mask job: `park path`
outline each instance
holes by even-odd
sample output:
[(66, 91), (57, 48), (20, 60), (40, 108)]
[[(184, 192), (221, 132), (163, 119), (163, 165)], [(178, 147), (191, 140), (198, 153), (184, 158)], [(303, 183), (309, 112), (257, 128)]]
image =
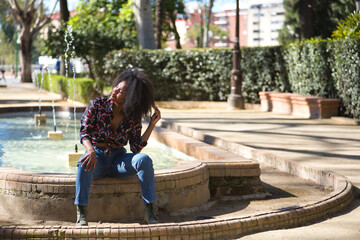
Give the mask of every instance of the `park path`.
[[(254, 110), (248, 110), (228, 111), (222, 108), (198, 109), (177, 109), (161, 108), (164, 120), (197, 130), (203, 133), (257, 149), (273, 152), (283, 158), (302, 163), (312, 167), (330, 171), (334, 171), (347, 177), (356, 187), (360, 189), (360, 126), (355, 126), (340, 124), (330, 119), (316, 120), (305, 119)], [(240, 239), (250, 240), (257, 239), (338, 239), (360, 240), (360, 199), (356, 198), (349, 209), (329, 219), (307, 226), (291, 229), (267, 231), (246, 236)], [(13, 105), (36, 104), (39, 98), (38, 91), (32, 84), (20, 84), (11, 80), (7, 88), (0, 88), (0, 106)], [(44, 101), (50, 104), (49, 100), (55, 97), (57, 102), (63, 104), (73, 104), (70, 102), (63, 101), (61, 96), (44, 91), (41, 96)]]
[[(185, 110), (163, 109), (162, 116), (165, 120), (200, 131), (205, 134), (258, 149), (272, 152), (283, 158), (299, 162), (315, 168), (336, 172), (345, 176), (358, 188), (360, 188), (360, 126), (354, 126), (341, 124), (329, 119), (306, 119), (255, 110), (248, 110), (228, 111), (221, 109), (189, 109)], [(264, 239), (339, 239), (360, 240), (360, 200), (358, 196), (349, 210), (325, 221), (307, 226), (284, 230), (276, 230), (253, 234), (242, 238), (247, 240)]]

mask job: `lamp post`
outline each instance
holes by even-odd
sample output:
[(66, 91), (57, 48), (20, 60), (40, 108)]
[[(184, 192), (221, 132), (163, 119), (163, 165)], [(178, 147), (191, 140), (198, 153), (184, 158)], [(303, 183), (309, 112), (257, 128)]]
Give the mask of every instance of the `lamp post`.
[(228, 109), (244, 109), (244, 102), (243, 98), (241, 94), (242, 76), (240, 70), (240, 56), (239, 35), (239, 2), (240, 1), (236, 0), (236, 30), (234, 46), (233, 55), (233, 68), (231, 72), (231, 90), (230, 94), (228, 98)]

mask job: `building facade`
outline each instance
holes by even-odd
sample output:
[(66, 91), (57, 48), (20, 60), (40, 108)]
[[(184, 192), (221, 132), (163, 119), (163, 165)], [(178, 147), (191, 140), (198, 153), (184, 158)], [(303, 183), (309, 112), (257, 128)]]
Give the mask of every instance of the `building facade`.
[[(214, 47), (233, 47), (235, 41), (236, 29), (236, 9), (229, 9), (216, 13), (214, 13), (213, 18), (214, 19), (213, 24), (221, 28), (229, 33), (227, 38), (221, 39), (214, 36), (214, 38), (218, 40), (214, 43)], [(239, 16), (239, 42), (240, 46), (248, 46), (248, 9), (240, 9)]]
[(278, 0), (266, 1), (251, 1), (257, 4), (250, 4), (248, 12), (248, 46), (270, 46), (279, 44), (278, 40), (279, 30), (284, 26), (285, 18), (285, 11), (283, 5), (283, 0)]

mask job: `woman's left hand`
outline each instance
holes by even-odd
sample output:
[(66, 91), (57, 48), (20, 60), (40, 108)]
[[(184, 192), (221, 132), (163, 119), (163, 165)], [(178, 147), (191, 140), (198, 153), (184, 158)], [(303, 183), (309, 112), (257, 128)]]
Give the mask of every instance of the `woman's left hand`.
[(151, 117), (150, 124), (154, 126), (155, 126), (157, 122), (161, 119), (161, 114), (160, 110), (156, 107), (155, 108), (155, 112)]

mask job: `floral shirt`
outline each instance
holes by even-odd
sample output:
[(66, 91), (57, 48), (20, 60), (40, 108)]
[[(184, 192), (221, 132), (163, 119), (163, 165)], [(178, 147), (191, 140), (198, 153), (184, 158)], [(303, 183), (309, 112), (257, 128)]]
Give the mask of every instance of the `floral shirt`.
[(137, 121), (127, 120), (125, 119), (114, 132), (110, 127), (111, 121), (114, 117), (113, 112), (113, 101), (106, 97), (100, 97), (91, 101), (82, 116), (80, 130), (80, 142), (82, 143), (84, 139), (89, 139), (93, 144), (102, 143), (107, 143), (106, 153), (109, 151), (111, 146), (125, 146), (129, 140), (130, 146), (130, 150), (134, 153), (140, 152), (148, 143), (142, 139), (141, 134), (142, 125), (141, 124), (141, 120)]

